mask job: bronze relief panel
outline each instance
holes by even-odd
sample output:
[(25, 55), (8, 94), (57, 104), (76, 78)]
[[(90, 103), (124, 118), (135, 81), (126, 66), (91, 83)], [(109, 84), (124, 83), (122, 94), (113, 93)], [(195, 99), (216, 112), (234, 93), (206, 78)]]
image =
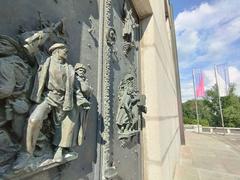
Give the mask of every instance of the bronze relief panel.
[[(59, 177), (64, 178), (71, 174), (72, 178), (94, 177), (92, 165), (96, 158), (97, 110), (97, 74), (98, 70), (96, 65), (98, 53), (98, 8), (97, 1), (89, 1), (79, 2), (74, 0), (67, 2), (59, 0), (55, 1), (33, 2), (24, 1), (18, 2), (10, 0), (1, 7), (0, 30), (0, 125), (0, 179), (23, 179), (42, 171), (57, 167), (70, 161), (75, 160), (64, 169), (55, 168), (57, 173), (49, 174), (45, 179)], [(78, 164), (79, 170), (73, 172), (74, 163)], [(12, 12), (13, 4), (16, 11)], [(83, 11), (84, 7), (89, 11)]]

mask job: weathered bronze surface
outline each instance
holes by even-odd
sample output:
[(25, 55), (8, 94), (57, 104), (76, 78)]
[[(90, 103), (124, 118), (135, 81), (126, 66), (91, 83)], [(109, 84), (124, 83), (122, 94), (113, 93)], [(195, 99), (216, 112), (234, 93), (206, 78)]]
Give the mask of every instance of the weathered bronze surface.
[[(25, 172), (37, 171), (40, 168), (55, 163), (60, 163), (69, 159), (77, 158), (77, 154), (71, 148), (82, 144), (86, 127), (86, 120), (91, 104), (92, 87), (90, 87), (86, 78), (86, 67), (78, 62), (74, 67), (68, 63), (68, 49), (66, 44), (62, 43), (54, 43), (48, 50), (51, 56), (47, 58), (47, 54), (42, 50), (46, 41), (51, 42), (51, 37), (57, 37), (62, 29), (63, 23), (59, 22), (52, 26), (50, 26), (38, 31), (24, 32), (19, 35), (19, 42), (5, 35), (0, 36), (1, 63), (0, 80), (1, 89), (0, 96), (5, 108), (5, 115), (1, 124), (0, 136), (1, 146), (0, 152), (2, 152), (0, 168), (0, 176), (7, 178), (14, 177)], [(31, 79), (34, 79), (33, 87), (30, 87)], [(16, 137), (16, 141), (12, 140)]]
[[(0, 13), (8, 14), (11, 20), (0, 18), (0, 36), (0, 178), (9, 179), (39, 178), (46, 179), (65, 179), (70, 177), (74, 179), (141, 179), (141, 173), (141, 131), (143, 124), (142, 112), (146, 112), (145, 103), (145, 97), (139, 93), (140, 89), (138, 53), (138, 46), (140, 35), (138, 25), (138, 18), (130, 1), (122, 0), (107, 0), (100, 4), (98, 0), (82, 1), (69, 0), (47, 1), (41, 2), (34, 0), (31, 3), (27, 0), (16, 2), (9, 0), (1, 9)], [(11, 3), (15, 3), (18, 9), (11, 17)], [(99, 20), (99, 9), (102, 14)]]
[[(123, 0), (106, 0), (104, 8), (104, 30), (105, 40), (103, 49), (104, 55), (103, 80), (103, 121), (104, 127), (102, 135), (103, 140), (102, 151), (103, 162), (101, 173), (102, 171), (102, 179), (141, 179), (141, 158), (140, 160), (141, 148), (140, 132), (143, 125), (142, 110), (145, 110), (144, 101), (146, 99), (137, 92), (140, 86), (139, 75), (138, 48), (131, 48), (138, 46), (140, 35), (138, 25), (138, 19), (134, 10), (131, 4), (131, 2)], [(127, 76), (131, 76), (129, 83)], [(112, 33), (112, 37), (108, 35)], [(129, 44), (128, 45), (124, 47), (125, 44)]]

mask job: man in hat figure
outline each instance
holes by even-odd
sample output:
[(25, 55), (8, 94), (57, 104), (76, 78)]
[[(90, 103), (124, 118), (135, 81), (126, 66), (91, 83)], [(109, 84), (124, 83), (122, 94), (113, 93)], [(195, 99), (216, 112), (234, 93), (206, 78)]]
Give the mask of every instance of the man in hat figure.
[[(61, 124), (66, 116), (67, 112), (72, 110), (73, 106), (73, 94), (74, 74), (74, 70), (72, 66), (66, 62), (67, 60), (67, 53), (68, 51), (66, 45), (62, 43), (56, 43), (49, 48), (51, 55), (41, 66), (40, 64), (39, 68), (38, 73), (35, 79), (33, 90), (31, 96), (31, 100), (37, 103), (36, 107), (31, 114), (28, 120), (27, 130), (26, 135), (26, 149), (27, 153), (21, 158), (16, 161), (16, 165), (12, 169), (19, 169), (23, 168), (26, 164), (27, 160), (32, 156), (35, 148), (37, 139), (44, 119), (47, 119), (49, 113), (53, 113), (53, 117), (55, 133), (54, 137), (60, 136), (61, 130)], [(63, 161), (63, 147), (58, 146), (54, 156), (54, 161), (59, 162)]]
[(78, 133), (77, 145), (81, 145), (83, 141), (86, 129), (87, 124), (86, 120), (87, 120), (88, 113), (91, 105), (91, 97), (93, 90), (94, 89), (90, 86), (86, 77), (86, 68), (83, 64), (77, 63), (75, 66), (75, 80), (76, 98), (76, 102), (78, 109), (78, 118), (80, 123), (80, 127)]
[(79, 63), (78, 62), (75, 66), (75, 71), (74, 92), (74, 102), (73, 109), (68, 113), (64, 119), (61, 124), (61, 133), (56, 133), (54, 137), (53, 144), (59, 147), (66, 149), (66, 150), (75, 146), (79, 146), (81, 145), (83, 141), (86, 128), (87, 122), (86, 123), (88, 113), (91, 105), (91, 100), (90, 100), (93, 89), (92, 88), (88, 83), (87, 79), (86, 78), (86, 70), (85, 66)]
[(77, 63), (76, 62), (75, 69), (75, 86), (76, 94), (77, 104), (78, 106), (82, 106), (84, 109), (88, 109), (90, 108), (90, 104), (89, 100), (92, 92), (93, 90), (91, 86), (90, 86), (86, 77), (86, 68), (83, 64)]

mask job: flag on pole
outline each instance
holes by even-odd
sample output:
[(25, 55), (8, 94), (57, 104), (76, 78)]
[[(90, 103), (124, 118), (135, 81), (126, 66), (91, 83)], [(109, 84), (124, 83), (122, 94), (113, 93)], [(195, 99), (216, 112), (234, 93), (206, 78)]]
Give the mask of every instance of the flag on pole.
[(194, 69), (193, 72), (193, 76), (194, 74), (193, 79), (194, 77), (195, 86), (194, 88), (196, 97), (203, 97), (205, 96), (204, 83), (204, 76), (201, 70), (199, 69)]
[(215, 66), (216, 80), (217, 84), (219, 93), (219, 96), (222, 97), (229, 95), (229, 75), (228, 66), (225, 64), (219, 64), (221, 65), (217, 65)]

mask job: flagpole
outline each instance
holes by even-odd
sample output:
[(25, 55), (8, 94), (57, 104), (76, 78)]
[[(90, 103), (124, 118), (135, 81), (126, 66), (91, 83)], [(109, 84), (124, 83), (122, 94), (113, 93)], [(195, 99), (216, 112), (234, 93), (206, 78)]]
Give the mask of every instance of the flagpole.
[(192, 70), (193, 82), (194, 91), (195, 103), (196, 114), (197, 120), (198, 132), (199, 134), (199, 122), (198, 107), (196, 93), (195, 78), (194, 68), (193, 70)]
[(219, 106), (220, 113), (222, 124), (224, 134), (225, 136), (225, 128), (223, 116), (222, 107), (220, 94), (219, 89), (217, 75), (216, 69), (216, 65), (214, 65), (214, 70), (215, 74), (216, 84), (218, 92), (218, 96)]

